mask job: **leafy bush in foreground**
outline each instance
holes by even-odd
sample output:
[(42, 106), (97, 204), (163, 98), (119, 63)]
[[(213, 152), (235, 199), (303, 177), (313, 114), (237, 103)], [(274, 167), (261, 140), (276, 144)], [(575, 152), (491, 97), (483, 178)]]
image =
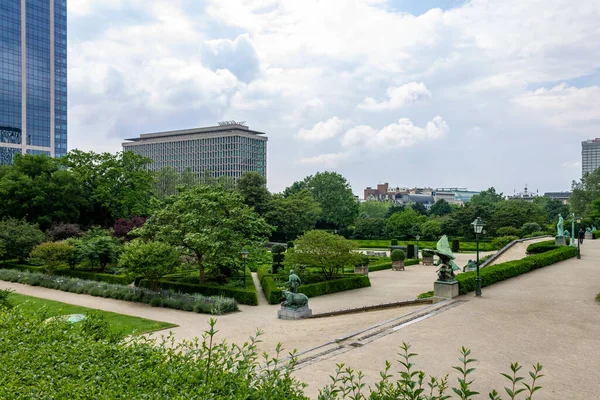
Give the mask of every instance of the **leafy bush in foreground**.
[(200, 313), (222, 314), (239, 310), (235, 300), (219, 296), (213, 297), (205, 297), (199, 294), (187, 295), (164, 290), (154, 291), (147, 289), (130, 287), (125, 285), (118, 285), (61, 276), (52, 276), (40, 273), (14, 270), (0, 269), (0, 280), (20, 283), (81, 294), (87, 294), (97, 297), (111, 298), (120, 300), (145, 303), (155, 307), (161, 307), (178, 309)]
[[(257, 349), (261, 332), (242, 345), (232, 344), (217, 340), (214, 319), (201, 339), (177, 342), (171, 337), (156, 339), (138, 335), (121, 342), (107, 334), (107, 327), (101, 318), (92, 319), (86, 323), (70, 324), (61, 318), (45, 321), (47, 314), (25, 314), (18, 306), (10, 310), (0, 309), (0, 353), (4, 356), (0, 368), (0, 399), (17, 399), (141, 399), (277, 399), (302, 400), (307, 399), (303, 392), (306, 385), (291, 376), (297, 363), (296, 351), (291, 352), (289, 361), (282, 360), (283, 348), (278, 344), (274, 359), (264, 352), (261, 358)], [(470, 356), (470, 350), (462, 347), (459, 365), (453, 368), (458, 372), (455, 387), (451, 387), (449, 375), (443, 378), (427, 377), (425, 373), (414, 368), (409, 345), (403, 344), (399, 355), (401, 368), (398, 378), (393, 376), (390, 362), (386, 362), (380, 381), (373, 387), (366, 387), (362, 381), (363, 375), (339, 364), (331, 384), (321, 389), (318, 399), (323, 400), (347, 398), (433, 400), (450, 399), (449, 393), (453, 392), (461, 399), (473, 399), (478, 393), (471, 390), (474, 360)], [(536, 364), (527, 380), (518, 373), (522, 367), (514, 362), (509, 373), (503, 375), (507, 380), (506, 392), (515, 400), (521, 392), (528, 400), (541, 388), (538, 384), (543, 366)], [(498, 393), (493, 391), (488, 398), (500, 400)]]

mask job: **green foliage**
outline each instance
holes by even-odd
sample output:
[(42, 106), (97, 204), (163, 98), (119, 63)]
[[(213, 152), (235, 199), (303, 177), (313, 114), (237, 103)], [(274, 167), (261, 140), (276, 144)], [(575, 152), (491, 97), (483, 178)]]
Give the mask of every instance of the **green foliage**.
[(429, 211), (430, 216), (431, 215), (442, 216), (452, 213), (452, 208), (446, 200), (442, 199), (433, 204)]
[(272, 247), (271, 251), (272, 255), (272, 273), (276, 275), (278, 271), (281, 267), (283, 262), (285, 258), (286, 247), (285, 246), (280, 244), (277, 244)]
[(75, 238), (81, 236), (82, 233), (80, 227), (76, 224), (63, 223), (59, 223), (52, 226), (46, 233), (50, 237), (52, 241), (62, 241), (71, 238)]
[(392, 239), (391, 242), (391, 246), (397, 246), (398, 244), (398, 240), (394, 239)]
[(406, 257), (405, 252), (399, 249), (396, 249), (391, 252), (391, 260), (394, 261), (404, 261)]
[(276, 228), (276, 232), (280, 234), (285, 238), (294, 238), (304, 232), (314, 228), (321, 214), (322, 210), (319, 204), (308, 190), (303, 190), (286, 197), (279, 195), (273, 197), (269, 203), (264, 217), (268, 223)]
[(359, 208), (359, 215), (364, 218), (368, 218), (385, 219), (392, 205), (392, 202), (370, 201), (365, 201), (360, 203)]
[(45, 235), (38, 229), (37, 225), (28, 223), (26, 221), (13, 218), (7, 218), (0, 221), (0, 239), (4, 244), (4, 259), (18, 259), (21, 263), (26, 259), (35, 246), (41, 243), (45, 240)]
[(417, 254), (414, 253), (416, 253), (416, 249), (414, 244), (408, 244), (407, 247), (407, 257), (410, 258), (418, 258)]
[(48, 242), (37, 245), (30, 254), (30, 258), (38, 259), (45, 265), (47, 272), (51, 274), (63, 264), (68, 263), (74, 257), (76, 250), (74, 246), (65, 242)]
[(401, 212), (394, 214), (386, 220), (386, 232), (389, 237), (413, 237), (415, 233), (415, 226), (417, 227), (422, 223), (426, 221), (427, 217), (419, 214), (411, 208), (408, 208)]
[(492, 240), (492, 244), (493, 248), (499, 250), (506, 246), (510, 243), (515, 240), (517, 240), (520, 238), (517, 236), (501, 236), (503, 237), (498, 237)]
[(537, 231), (527, 235), (524, 235), (523, 238), (532, 238), (546, 235), (546, 233), (541, 231)]
[(146, 278), (150, 283), (150, 288), (154, 290), (159, 289), (158, 280), (164, 276), (174, 271), (180, 264), (179, 253), (171, 246), (165, 243), (157, 242), (144, 242), (140, 240), (135, 240), (125, 245), (122, 253), (119, 259), (119, 267), (124, 269), (133, 275), (140, 275)]
[(2, 289), (4, 290), (0, 290), (0, 310), (5, 309), (9, 309), (13, 307), (13, 304), (10, 298), (11, 293), (15, 292), (14, 291), (10, 289)]
[(433, 257), (434, 255), (434, 253), (430, 251), (423, 250), (421, 254), (422, 254), (422, 257)]
[(299, 287), (298, 291), (310, 298), (333, 293), (367, 287), (371, 286), (368, 276), (364, 275), (353, 275), (349, 276), (342, 276), (337, 279), (302, 285)]
[(354, 266), (356, 267), (367, 266), (370, 264), (370, 258), (368, 255), (364, 254), (360, 254), (355, 262)]
[(451, 243), (451, 248), (452, 252), (459, 252), (460, 250), (460, 241), (457, 239), (453, 239)]
[[(561, 246), (557, 249), (540, 254), (532, 255), (519, 260), (511, 261), (487, 267), (480, 270), (481, 282), (482, 287), (488, 286), (494, 283), (515, 277), (530, 271), (556, 263), (577, 256), (577, 248), (566, 246)], [(464, 294), (475, 290), (475, 282), (476, 272), (466, 272), (457, 275), (456, 279), (459, 283), (460, 294)]]
[(255, 210), (259, 215), (263, 215), (267, 211), (270, 198), (270, 194), (266, 186), (266, 179), (262, 174), (253, 171), (244, 173), (237, 181), (237, 189), (244, 199), (244, 203)]
[(521, 231), (523, 235), (527, 235), (531, 234), (535, 232), (539, 232), (542, 228), (541, 227), (538, 223), (534, 222), (528, 222), (530, 223), (526, 223), (522, 226)]
[(354, 233), (354, 237), (359, 238), (363, 238), (367, 239), (374, 238), (378, 238), (383, 236), (385, 231), (385, 220), (381, 218), (363, 218), (361, 217), (356, 220)]
[(427, 215), (428, 212), (426, 207), (421, 203), (413, 203), (411, 207), (414, 211), (421, 215)]
[(512, 200), (508, 201), (504, 201), (496, 205), (493, 215), (490, 222), (491, 226), (502, 227), (513, 226), (511, 227), (520, 228), (525, 224), (529, 222), (537, 222), (544, 223), (544, 218), (543, 211), (534, 204), (523, 200)]
[(106, 233), (102, 231), (92, 231), (89, 232), (76, 243), (78, 253), (81, 259), (89, 261), (92, 266), (99, 265), (101, 273), (105, 271), (106, 267), (109, 263), (113, 263), (117, 261), (120, 248), (119, 241)]
[(294, 242), (292, 241), (288, 241), (287, 244), (287, 248), (289, 249), (293, 249), (294, 247)]
[(473, 206), (487, 206), (491, 205), (492, 206), (505, 201), (504, 198), (503, 193), (497, 193), (494, 187), (492, 187), (479, 193), (475, 195), (471, 198), (470, 203)]
[(358, 249), (354, 243), (340, 236), (323, 231), (313, 230), (306, 233), (295, 241), (295, 249), (289, 250), (287, 256), (288, 262), (294, 265), (299, 265), (312, 266), (320, 268), (323, 276), (327, 280), (331, 280), (337, 275), (340, 268), (354, 265), (358, 255), (354, 250)]
[(568, 201), (573, 212), (584, 217), (590, 215), (593, 210), (592, 205), (594, 200), (600, 199), (600, 170), (596, 169), (594, 172), (587, 174), (578, 182), (573, 181), (572, 186), (572, 194)]
[(275, 281), (276, 276), (268, 274), (267, 268), (259, 268), (257, 274), (264, 294), (269, 304), (278, 304), (282, 302), (282, 295), (283, 289), (279, 288)]
[(555, 241), (553, 240), (548, 240), (550, 241), (546, 241), (534, 243), (528, 246), (526, 250), (528, 254), (537, 254), (542, 253), (560, 248), (562, 246), (559, 246), (555, 245)]
[(0, 269), (0, 280), (54, 289), (81, 294), (88, 294), (94, 296), (150, 304), (151, 306), (178, 309), (200, 313), (220, 314), (239, 310), (234, 300), (222, 297), (205, 297), (199, 294), (191, 295), (175, 293), (170, 291), (154, 291), (143, 288), (136, 288), (127, 286), (66, 277), (50, 275), (34, 272), (4, 269)]
[[(255, 288), (252, 283), (249, 289), (236, 288), (232, 287), (203, 284), (205, 285), (181, 282), (177, 282), (166, 279), (162, 279), (156, 282), (159, 288), (166, 291), (173, 291), (177, 293), (194, 294), (200, 294), (206, 296), (220, 296), (233, 299), (241, 304), (252, 305), (258, 305), (258, 300)], [(153, 285), (149, 280), (144, 279), (139, 282), (139, 287), (152, 289)], [(248, 276), (251, 281), (251, 276), (249, 271)]]
[(502, 227), (497, 229), (496, 231), (496, 235), (497, 237), (508, 236), (514, 236), (521, 237), (522, 233), (520, 229), (510, 226), (508, 227)]
[(321, 224), (333, 228), (339, 228), (349, 226), (353, 224), (358, 216), (359, 208), (359, 204), (355, 198), (349, 183), (342, 175), (334, 172), (319, 172), (313, 176), (310, 176), (305, 179), (305, 187), (309, 190), (313, 197), (319, 204), (322, 210), (320, 218)]
[[(424, 238), (434, 239), (438, 239), (442, 234), (442, 223), (440, 219), (430, 219), (421, 225), (421, 236)], [(439, 200), (442, 201), (444, 200)]]
[(263, 244), (272, 228), (250, 208), (244, 204), (240, 194), (229, 191), (222, 187), (196, 186), (177, 195), (169, 197), (157, 207), (153, 214), (137, 232), (141, 236), (183, 248), (192, 253), (196, 258), (199, 270), (199, 283), (205, 283), (205, 268), (216, 270), (223, 266), (234, 268), (240, 265), (239, 254), (242, 247)]
[(593, 239), (597, 239), (600, 238), (600, 231), (595, 231), (597, 232), (593, 232)]
[(434, 297), (434, 293), (433, 291), (430, 291), (422, 293), (417, 296), (417, 299), (423, 299), (430, 298)]

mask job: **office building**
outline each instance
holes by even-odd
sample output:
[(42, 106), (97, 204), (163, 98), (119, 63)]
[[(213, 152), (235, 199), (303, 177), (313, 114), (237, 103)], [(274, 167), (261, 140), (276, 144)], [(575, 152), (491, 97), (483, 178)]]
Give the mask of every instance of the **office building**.
[(236, 181), (245, 173), (251, 171), (260, 172), (266, 179), (267, 157), (267, 138), (264, 133), (251, 130), (242, 122), (229, 121), (221, 123), (217, 126), (165, 132), (143, 134), (138, 138), (129, 139), (123, 145), (123, 151), (130, 151), (150, 158), (154, 161), (150, 166), (150, 170), (157, 171), (170, 166), (178, 172), (190, 171), (199, 174), (207, 173), (212, 177), (229, 177)]
[(364, 201), (390, 201), (398, 204), (419, 203), (423, 203), (427, 209), (436, 202), (443, 199), (451, 204), (462, 205), (466, 203), (475, 195), (480, 192), (474, 191), (470, 191), (465, 188), (442, 188), (434, 189), (429, 187), (417, 188), (398, 187), (394, 188), (390, 188), (387, 182), (382, 184), (378, 184), (376, 188), (368, 187), (364, 190)]
[(587, 173), (591, 173), (600, 167), (600, 138), (596, 138), (582, 142), (582, 177)]
[(67, 153), (67, 21), (66, 0), (0, 0), (0, 164), (11, 164), (14, 154), (46, 154), (53, 157), (59, 157)]

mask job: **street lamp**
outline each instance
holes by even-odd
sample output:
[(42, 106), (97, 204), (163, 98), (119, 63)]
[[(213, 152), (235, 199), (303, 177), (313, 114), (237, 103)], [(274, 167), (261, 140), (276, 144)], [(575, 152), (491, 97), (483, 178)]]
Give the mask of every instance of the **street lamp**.
[[(577, 242), (579, 242), (578, 234), (576, 234), (575, 229), (575, 222), (576, 218), (574, 213), (572, 213), (571, 216), (572, 224), (571, 241), (570, 245), (573, 247), (576, 247), (576, 245), (574, 241), (577, 237)], [(579, 223), (579, 219), (577, 222)]]
[(244, 262), (243, 273), (243, 288), (246, 289), (246, 268), (247, 258), (249, 253), (247, 249), (244, 246), (240, 252), (240, 256), (243, 258)]
[[(577, 241), (577, 259), (581, 259), (580, 249), (581, 239), (579, 238), (579, 234), (578, 232)], [(578, 226), (579, 225), (580, 225), (581, 220), (579, 219), (577, 219)]]
[(485, 224), (481, 218), (477, 217), (475, 221), (472, 223), (476, 237), (477, 264), (476, 275), (476, 296), (481, 296), (481, 280), (480, 276), (479, 257), (479, 236), (482, 232)]
[(417, 246), (416, 257), (418, 261), (419, 258), (419, 242), (420, 236), (418, 233), (415, 237), (417, 242)]

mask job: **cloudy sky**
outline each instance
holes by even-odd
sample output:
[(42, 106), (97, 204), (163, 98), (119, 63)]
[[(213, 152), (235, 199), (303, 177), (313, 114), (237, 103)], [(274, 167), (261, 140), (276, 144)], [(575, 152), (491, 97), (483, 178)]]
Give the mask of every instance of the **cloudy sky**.
[(479, 190), (494, 186), (508, 195), (525, 187), (542, 192), (566, 190), (581, 174), (581, 141), (600, 136), (600, 2), (595, 0), (77, 0), (69, 0), (69, 148), (117, 152), (123, 139), (148, 132), (214, 125), (221, 120), (247, 121), (250, 128), (268, 133), (268, 187), (279, 192), (292, 183), (318, 171), (333, 170), (345, 175), (358, 195), (365, 187), (387, 182), (395, 186), (466, 187)]

